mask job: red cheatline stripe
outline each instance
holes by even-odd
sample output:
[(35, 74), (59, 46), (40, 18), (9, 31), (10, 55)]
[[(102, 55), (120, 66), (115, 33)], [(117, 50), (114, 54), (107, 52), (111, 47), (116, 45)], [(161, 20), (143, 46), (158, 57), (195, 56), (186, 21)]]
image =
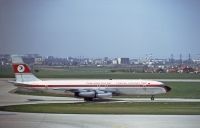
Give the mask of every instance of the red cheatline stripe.
[(147, 86), (141, 85), (22, 85), (25, 87), (33, 87), (31, 88), (37, 87), (35, 88), (44, 87), (52, 88), (57, 87), (81, 87), (79, 88), (88, 87), (117, 87), (115, 88), (120, 87), (164, 87), (160, 85), (145, 85)]

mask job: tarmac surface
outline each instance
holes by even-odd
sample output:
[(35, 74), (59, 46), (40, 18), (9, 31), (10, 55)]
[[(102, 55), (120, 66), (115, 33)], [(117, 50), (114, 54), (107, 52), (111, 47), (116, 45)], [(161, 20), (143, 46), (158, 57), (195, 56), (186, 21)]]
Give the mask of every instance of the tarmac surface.
[(0, 128), (199, 128), (200, 124), (200, 116), (196, 115), (197, 116), (193, 115), (192, 116), (188, 115), (90, 115), (68, 114), (42, 114), (30, 113), (0, 112)]
[[(168, 128), (199, 128), (200, 124), (200, 115), (102, 115), (86, 114), (82, 115), (78, 114), (50, 114), (30, 113), (8, 112), (4, 112), (0, 111), (0, 128), (42, 128), (56, 128), (54, 127), (61, 128), (153, 128), (157, 127)], [(69, 97), (60, 97), (38, 96), (23, 95), (8, 93), (12, 90), (16, 88), (16, 87), (6, 81), (11, 79), (6, 79), (0, 78), (0, 106), (20, 104), (25, 104), (48, 103), (64, 103), (85, 102), (81, 99)], [(156, 98), (154, 102), (200, 102), (200, 99), (181, 99), (175, 98), (177, 99), (171, 98)], [(153, 102), (149, 100), (151, 99), (146, 98), (136, 99), (138, 98), (119, 98), (117, 102)]]

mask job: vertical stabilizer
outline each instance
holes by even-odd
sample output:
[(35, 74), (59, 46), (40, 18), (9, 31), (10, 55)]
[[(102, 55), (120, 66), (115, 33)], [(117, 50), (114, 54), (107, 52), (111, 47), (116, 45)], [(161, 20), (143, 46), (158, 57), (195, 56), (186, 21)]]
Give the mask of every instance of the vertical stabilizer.
[(34, 77), (36, 76), (32, 74), (29, 66), (23, 62), (23, 61), (21, 56), (13, 55), (11, 57), (12, 61), (12, 65), (16, 80), (16, 82), (22, 82), (37, 81), (42, 81), (36, 77)]

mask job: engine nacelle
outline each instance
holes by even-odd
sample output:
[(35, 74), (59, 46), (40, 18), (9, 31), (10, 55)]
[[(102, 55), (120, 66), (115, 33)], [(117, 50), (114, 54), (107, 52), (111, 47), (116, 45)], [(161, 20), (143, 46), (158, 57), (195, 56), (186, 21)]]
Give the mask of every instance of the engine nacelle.
[(98, 90), (99, 91), (84, 91), (76, 93), (75, 92), (75, 96), (79, 97), (88, 98), (102, 98), (100, 99), (107, 98), (111, 98), (112, 97), (112, 93), (111, 92), (107, 92)]
[(112, 93), (108, 92), (103, 92), (105, 93), (98, 93), (96, 94), (96, 98), (111, 98), (112, 97)]
[(94, 98), (95, 96), (95, 92), (93, 91), (89, 91), (91, 92), (79, 92), (77, 96), (79, 97), (83, 97), (86, 98), (84, 97), (89, 98)]

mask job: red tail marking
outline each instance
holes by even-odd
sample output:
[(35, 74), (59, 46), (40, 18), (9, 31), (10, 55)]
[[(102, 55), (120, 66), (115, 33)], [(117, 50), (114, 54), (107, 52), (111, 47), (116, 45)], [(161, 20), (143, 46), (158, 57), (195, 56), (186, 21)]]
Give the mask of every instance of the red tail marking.
[(14, 73), (30, 73), (31, 71), (29, 67), (25, 64), (13, 64), (12, 67), (13, 65)]

